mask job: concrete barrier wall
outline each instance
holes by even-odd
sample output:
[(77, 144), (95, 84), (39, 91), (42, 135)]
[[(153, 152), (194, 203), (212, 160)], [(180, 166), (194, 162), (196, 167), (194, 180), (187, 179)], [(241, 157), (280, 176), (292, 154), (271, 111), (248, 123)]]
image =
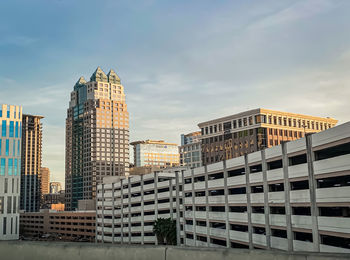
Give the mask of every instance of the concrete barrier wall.
[(223, 260), (277, 260), (341, 260), (350, 259), (350, 254), (332, 254), (306, 253), (290, 253), (279, 251), (256, 250), (234, 249), (206, 248), (174, 247), (150, 246), (126, 246), (106, 244), (73, 243), (51, 242), (6, 241), (5, 241), (0, 241), (0, 260), (36, 260), (40, 259), (51, 260), (122, 260), (144, 260), (148, 259), (155, 260), (188, 260), (192, 259), (199, 260), (214, 260), (218, 259)]

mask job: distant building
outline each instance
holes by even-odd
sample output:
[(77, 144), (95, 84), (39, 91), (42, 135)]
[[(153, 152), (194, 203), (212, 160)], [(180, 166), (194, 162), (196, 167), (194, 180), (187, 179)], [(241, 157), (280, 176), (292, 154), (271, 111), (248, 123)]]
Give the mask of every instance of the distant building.
[(181, 136), (181, 146), (179, 147), (180, 161), (180, 165), (183, 166), (187, 166), (193, 168), (202, 166), (201, 155), (201, 132), (199, 131), (200, 132), (195, 132), (184, 135), (183, 133)]
[(307, 133), (314, 133), (322, 131), (335, 126), (337, 120), (330, 118), (324, 118), (298, 114), (262, 109), (260, 108), (213, 120), (197, 124), (201, 128), (202, 150), (202, 159), (203, 165), (207, 165), (213, 163), (241, 156), (245, 154), (257, 151), (280, 144), (285, 141), (289, 141), (296, 140), (302, 137)]
[(43, 167), (41, 169), (41, 194), (46, 194), (50, 193), (50, 172), (49, 168)]
[(58, 193), (62, 190), (62, 186), (60, 182), (50, 182), (50, 193)]
[(171, 143), (167, 143), (162, 140), (158, 141), (150, 140), (144, 141), (138, 141), (130, 143), (133, 147), (134, 153), (134, 167), (155, 166), (165, 167), (172, 166), (179, 166), (179, 155), (178, 148), (177, 144)]
[(3, 104), (0, 107), (0, 188), (0, 240), (14, 240), (19, 238), (19, 211), (18, 211), (20, 191), (20, 172), (21, 150), (21, 141), (22, 107), (20, 106), (7, 105)]
[(51, 209), (53, 204), (64, 204), (65, 202), (65, 192), (66, 191), (62, 190), (61, 191), (57, 193), (53, 193), (43, 194), (42, 207), (42, 209)]
[(40, 116), (32, 115), (25, 115), (25, 113), (22, 117), (23, 124), (22, 125), (22, 143), (21, 166), (21, 196), (20, 209), (29, 212), (35, 212), (39, 211), (40, 207), (41, 197), (41, 177), (42, 155), (42, 124), (40, 120), (44, 117)]
[(44, 240), (55, 240), (83, 242), (93, 242), (95, 239), (95, 233), (96, 211), (92, 210), (86, 211), (64, 211), (46, 210), (42, 210), (39, 212), (26, 212), (20, 214), (20, 234), (28, 239), (33, 238), (41, 238)]
[(66, 127), (66, 173), (65, 177), (66, 205), (66, 210), (74, 210), (78, 205), (78, 200), (94, 199), (96, 196), (96, 187), (98, 183), (101, 183), (104, 176), (123, 176), (128, 175), (129, 167), (129, 115), (125, 99), (124, 88), (117, 74), (112, 70), (106, 75), (99, 66), (91, 77), (89, 83), (82, 77), (76, 83), (72, 92), (67, 112)]

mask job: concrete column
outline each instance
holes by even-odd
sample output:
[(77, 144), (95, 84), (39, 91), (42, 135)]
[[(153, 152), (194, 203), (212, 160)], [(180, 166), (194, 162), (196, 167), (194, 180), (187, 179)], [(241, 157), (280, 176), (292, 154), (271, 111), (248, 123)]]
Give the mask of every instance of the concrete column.
[(139, 176), (141, 177), (141, 182), (140, 180), (141, 188), (141, 244), (144, 244), (144, 180), (143, 175)]
[(261, 150), (262, 164), (263, 187), (264, 193), (264, 209), (265, 221), (266, 239), (266, 243), (267, 249), (271, 249), (271, 230), (269, 217), (270, 215), (270, 210), (268, 198), (268, 192), (269, 190), (267, 182), (267, 167), (265, 150)]
[(293, 236), (291, 218), (291, 214), (292, 214), (291, 210), (290, 199), (290, 186), (288, 170), (288, 166), (289, 166), (286, 142), (282, 142), (281, 144), (282, 152), (282, 163), (283, 167), (284, 185), (285, 205), (286, 226), (287, 230), (288, 247), (288, 251), (293, 251)]
[[(158, 218), (158, 174), (156, 173), (154, 173), (154, 192), (155, 202), (154, 206), (155, 204), (154, 210), (155, 208), (155, 222)], [(158, 245), (158, 241), (156, 237), (155, 241), (155, 245)]]
[(183, 206), (182, 211), (183, 215), (182, 213), (183, 219), (182, 217), (183, 221), (182, 219), (183, 231), (184, 234), (183, 239), (183, 245), (186, 246), (186, 236), (185, 219), (185, 215), (186, 209), (184, 205), (185, 203), (185, 193), (184, 188), (185, 184), (184, 177), (184, 172), (182, 169), (181, 173), (182, 185), (182, 204)]
[(181, 216), (180, 211), (180, 197), (179, 193), (180, 189), (179, 180), (179, 172), (177, 171), (175, 171), (175, 176), (176, 194), (176, 223), (177, 241), (177, 246), (180, 246), (181, 242), (180, 236), (181, 234), (180, 220)]
[(114, 232), (115, 224), (114, 225), (115, 218), (115, 206), (114, 191), (114, 183), (112, 183), (112, 244), (114, 244), (115, 230)]
[(104, 207), (105, 195), (104, 184), (102, 184), (102, 192), (103, 196), (102, 203), (102, 238), (101, 240), (103, 244), (104, 242), (104, 227), (105, 229), (104, 224), (104, 213), (105, 209)]
[(312, 220), (312, 224), (313, 246), (313, 251), (320, 252), (320, 239), (318, 227), (318, 216), (319, 214), (316, 202), (316, 194), (317, 182), (315, 178), (314, 171), (314, 162), (315, 158), (312, 146), (312, 135), (310, 134), (305, 135), (306, 145), (307, 154), (308, 174), (309, 188), (310, 196), (311, 216)]
[(229, 215), (229, 211), (230, 213), (228, 198), (229, 194), (227, 181), (228, 177), (228, 173), (226, 167), (226, 160), (223, 161), (224, 172), (223, 170), (224, 182), (224, 187), (225, 205), (225, 216), (226, 234), (226, 240), (227, 248), (229, 248), (231, 247), (230, 236), (230, 232)]
[(250, 182), (249, 178), (250, 170), (248, 163), (248, 155), (246, 154), (244, 155), (245, 163), (245, 167), (246, 185), (246, 190), (247, 204), (247, 208), (248, 226), (249, 244), (249, 249), (253, 249), (253, 235), (252, 237), (253, 231), (251, 217), (252, 210), (251, 205), (251, 196), (250, 198), (251, 190)]
[(124, 242), (123, 239), (124, 241), (124, 229), (123, 231), (124, 225), (124, 221), (123, 223), (124, 216), (123, 212), (124, 206), (123, 198), (124, 194), (123, 189), (123, 179), (120, 180), (121, 190), (121, 244), (125, 243)]
[(128, 243), (131, 244), (131, 178), (128, 178)]
[(172, 179), (169, 179), (169, 199), (170, 213), (170, 217), (172, 221), (173, 219), (173, 184)]
[(194, 180), (194, 173), (193, 169), (191, 169), (192, 185), (192, 209), (193, 215), (192, 213), (193, 217), (192, 219), (193, 223), (193, 236), (194, 244), (196, 247), (196, 219), (195, 202), (195, 197)]
[(205, 172), (205, 176), (204, 174), (205, 180), (205, 189), (206, 209), (206, 220), (207, 238), (207, 246), (210, 247), (210, 229), (209, 214), (210, 210), (209, 203), (208, 195), (209, 197), (208, 182), (208, 175), (207, 166), (204, 166)]

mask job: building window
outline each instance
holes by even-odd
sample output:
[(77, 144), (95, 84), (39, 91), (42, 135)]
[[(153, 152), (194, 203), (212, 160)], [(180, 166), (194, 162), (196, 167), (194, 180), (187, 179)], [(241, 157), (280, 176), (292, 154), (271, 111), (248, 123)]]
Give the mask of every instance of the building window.
[(6, 120), (3, 120), (2, 123), (2, 137), (6, 137), (7, 133), (7, 129), (6, 124), (7, 123)]

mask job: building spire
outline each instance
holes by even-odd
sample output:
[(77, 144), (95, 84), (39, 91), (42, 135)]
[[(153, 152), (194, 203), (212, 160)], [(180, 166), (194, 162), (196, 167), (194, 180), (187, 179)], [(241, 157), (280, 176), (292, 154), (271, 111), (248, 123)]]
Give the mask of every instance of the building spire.
[(107, 76), (100, 67), (99, 65), (97, 68), (90, 78), (90, 81), (100, 81), (107, 82)]
[(108, 81), (111, 83), (120, 83), (120, 79), (118, 75), (117, 75), (113, 69), (112, 69), (108, 72), (107, 77), (108, 75)]

